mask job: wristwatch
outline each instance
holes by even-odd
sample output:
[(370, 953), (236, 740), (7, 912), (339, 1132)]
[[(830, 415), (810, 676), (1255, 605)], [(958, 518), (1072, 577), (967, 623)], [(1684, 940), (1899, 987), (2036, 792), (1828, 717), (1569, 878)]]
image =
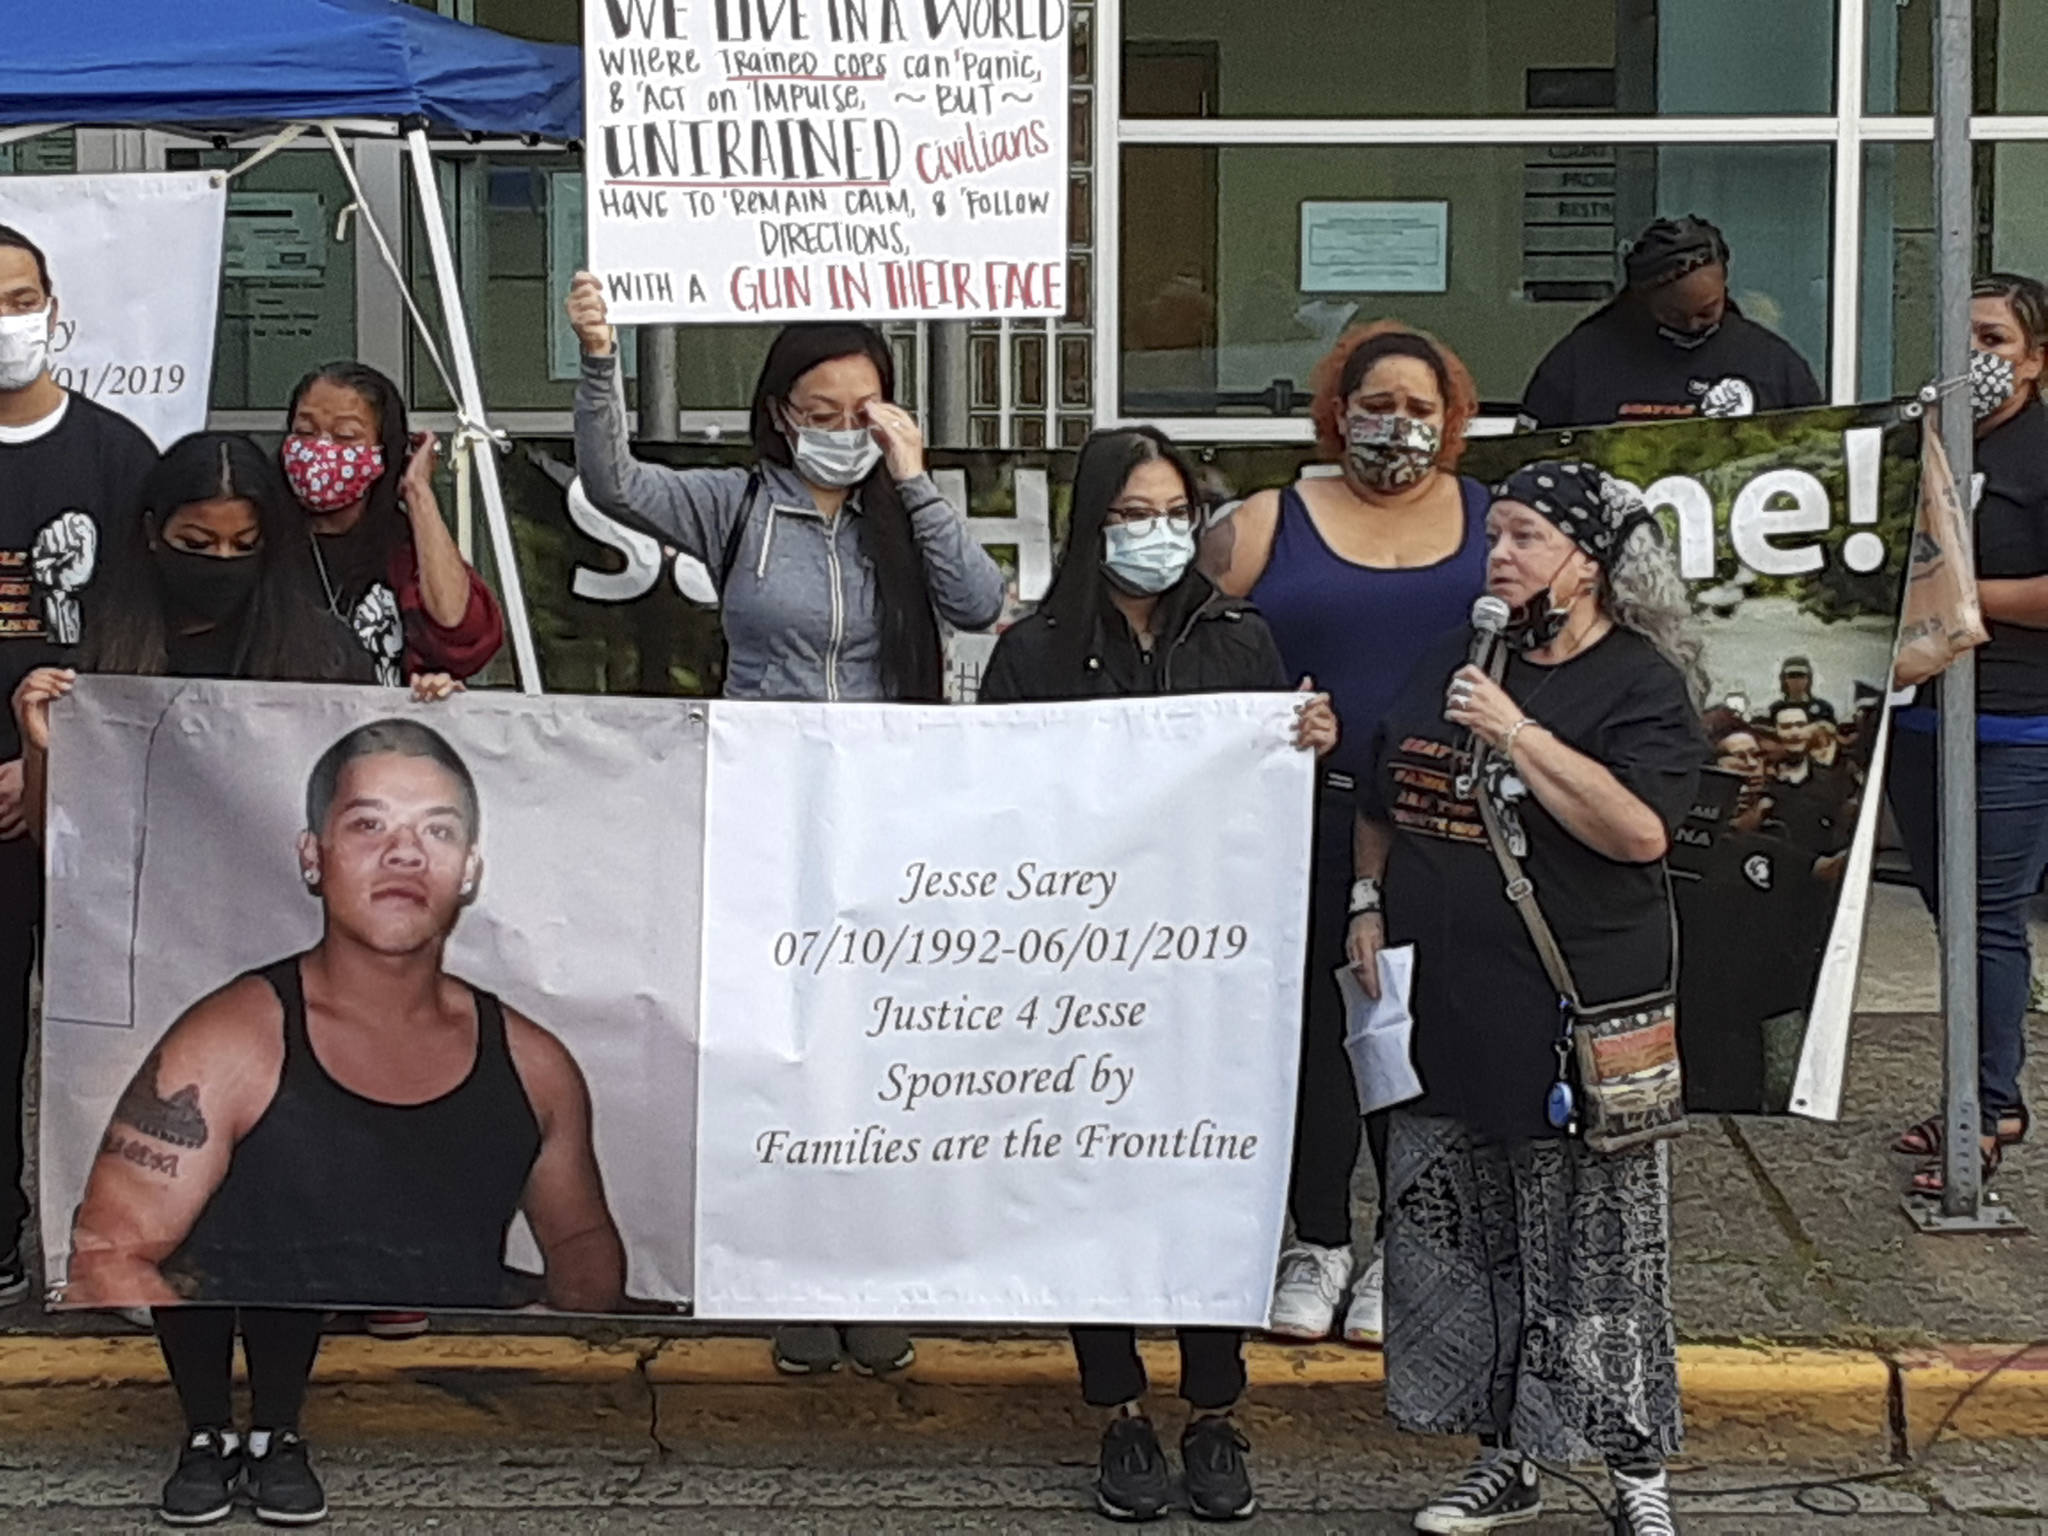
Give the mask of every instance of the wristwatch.
[(1379, 880), (1367, 877), (1355, 880), (1350, 890), (1349, 915), (1354, 916), (1381, 912), (1383, 908), (1381, 886)]

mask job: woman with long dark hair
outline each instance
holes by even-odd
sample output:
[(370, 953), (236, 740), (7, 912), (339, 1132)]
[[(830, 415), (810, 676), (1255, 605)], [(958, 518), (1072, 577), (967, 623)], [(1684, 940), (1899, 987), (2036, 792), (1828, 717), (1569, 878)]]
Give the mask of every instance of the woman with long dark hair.
[[(584, 353), (576, 404), (576, 458), (583, 486), (597, 508), (702, 561), (717, 585), (728, 654), (723, 693), (730, 698), (939, 702), (944, 694), (940, 620), (962, 629), (984, 629), (997, 619), (1004, 598), (1001, 574), (927, 475), (923, 437), (914, 418), (894, 403), (894, 362), (886, 342), (872, 327), (853, 323), (798, 324), (777, 334), (754, 390), (750, 426), (757, 460), (751, 468), (680, 469), (641, 462), (632, 455), (616, 344), (599, 281), (588, 272), (576, 274), (565, 304)], [(894, 1326), (786, 1323), (774, 1333), (774, 1364), (791, 1375), (834, 1371), (846, 1357), (866, 1375), (901, 1370), (915, 1358), (908, 1332)]]
[[(1083, 448), (1077, 469), (1066, 549), (1050, 590), (1037, 611), (1002, 634), (984, 675), (978, 698), (989, 703), (1286, 689), (1290, 681), (1271, 631), (1249, 601), (1222, 595), (1194, 565), (1201, 501), (1188, 463), (1161, 432), (1142, 428), (1095, 433)], [(1087, 1326), (1072, 1329), (1085, 1400), (1110, 1412), (1101, 1447), (1096, 1488), (1097, 1507), (1114, 1519), (1145, 1520), (1165, 1513), (1173, 1488), (1163, 1449), (1142, 1405), (1148, 1382), (1131, 1327)], [(1197, 1517), (1243, 1519), (1257, 1509), (1242, 1437), (1231, 1412), (1245, 1385), (1241, 1332), (1235, 1328), (1181, 1328), (1181, 1393), (1192, 1413), (1181, 1440), (1185, 1494)], [(1326, 697), (1310, 694), (1299, 711), (1296, 745), (1322, 753), (1336, 746), (1337, 722)]]
[[(1987, 1180), (1998, 1170), (2006, 1150), (2026, 1140), (2031, 1118), (2021, 1090), (2033, 969), (2028, 914), (2048, 862), (2048, 544), (2042, 537), (2048, 521), (2048, 286), (2030, 276), (1994, 273), (1977, 281), (1973, 292), (1969, 404), (1975, 418), (1976, 468), (1982, 487), (1972, 524), (1982, 605), (1991, 640), (1977, 652), (1978, 872), (1981, 1170)], [(1939, 683), (1895, 716), (1887, 788), (1918, 886), (1931, 911), (1938, 912), (1939, 830), (1937, 783)], [(1936, 1114), (1900, 1134), (1895, 1150), (1932, 1160), (1914, 1175), (1916, 1193), (1939, 1196), (1944, 1184), (1942, 1115)]]
[[(87, 592), (93, 618), (79, 664), (84, 671), (133, 675), (309, 682), (372, 682), (375, 668), (341, 623), (320, 605), (301, 519), (271, 457), (244, 436), (204, 432), (181, 439), (165, 452), (143, 482), (140, 513), (112, 532), (119, 554), (107, 579)], [(196, 1526), (226, 1517), (244, 1480), (260, 1519), (299, 1525), (323, 1518), (327, 1502), (298, 1433), (298, 1418), (322, 1332), (319, 1311), (186, 1305), (153, 1312), (157, 1335), (187, 1422), (178, 1468), (161, 1493), (160, 1512), (168, 1523)], [(76, 672), (46, 667), (27, 675), (13, 699), (22, 736), (32, 827), (42, 835), (50, 703), (70, 690)], [(231, 1389), (234, 1338), (239, 1327), (249, 1371), (252, 1427), (245, 1437), (234, 1428)], [(414, 679), (416, 697), (443, 698), (458, 686), (443, 674)]]
[(737, 699), (938, 701), (942, 696), (941, 620), (960, 629), (983, 630), (998, 618), (1004, 593), (1000, 572), (926, 474), (925, 445), (914, 417), (894, 403), (894, 361), (883, 336), (866, 324), (829, 322), (786, 326), (771, 346), (753, 395), (750, 426), (757, 462), (750, 468), (677, 469), (640, 462), (631, 454), (616, 350), (599, 281), (579, 272), (566, 304), (585, 354), (576, 407), (577, 464), (585, 490), (601, 511), (652, 534), (706, 564), (717, 585), (729, 653), (724, 693)]
[(464, 559), (441, 515), (432, 484), (439, 445), (431, 433), (411, 434), (402, 394), (388, 377), (363, 363), (341, 361), (325, 365), (299, 381), (288, 406), (279, 463), (313, 534), (311, 548), (317, 581), (331, 612), (347, 624), (387, 685), (423, 671), (470, 678), (486, 666), (503, 642), (503, 618), (495, 595)]

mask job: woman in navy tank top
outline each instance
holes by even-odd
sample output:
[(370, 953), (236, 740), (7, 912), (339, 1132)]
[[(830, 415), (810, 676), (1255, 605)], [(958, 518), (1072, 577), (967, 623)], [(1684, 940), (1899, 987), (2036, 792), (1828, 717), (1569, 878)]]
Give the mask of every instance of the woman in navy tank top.
[[(1292, 675), (1309, 677), (1331, 698), (1342, 728), (1339, 746), (1326, 762), (1317, 811), (1311, 927), (1290, 1207), (1296, 1241), (1283, 1253), (1270, 1326), (1287, 1337), (1325, 1338), (1350, 1291), (1343, 1336), (1354, 1343), (1380, 1342), (1382, 1274), (1377, 1245), (1354, 1285), (1349, 1191), (1360, 1142), (1359, 1102), (1343, 1044), (1345, 1017), (1333, 974), (1344, 962), (1344, 936), (1353, 897), (1350, 843), (1355, 783), (1372, 767), (1374, 732), (1414, 665), (1436, 637), (1466, 622), (1485, 586), (1487, 489), (1455, 471), (1478, 400), (1469, 373), (1457, 356), (1430, 335), (1384, 320), (1349, 331), (1316, 371), (1313, 413), (1324, 471), (1306, 473), (1294, 486), (1253, 496), (1211, 534), (1208, 561), (1223, 592), (1252, 598), (1266, 618)], [(1366, 1120), (1384, 1200), (1385, 1115)]]

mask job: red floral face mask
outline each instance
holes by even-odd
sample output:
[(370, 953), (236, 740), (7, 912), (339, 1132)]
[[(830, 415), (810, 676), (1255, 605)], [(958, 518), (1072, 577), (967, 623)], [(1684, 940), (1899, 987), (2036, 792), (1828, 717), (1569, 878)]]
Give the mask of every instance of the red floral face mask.
[(283, 469), (294, 495), (305, 508), (316, 513), (330, 513), (345, 509), (363, 498), (385, 470), (382, 448), (376, 444), (343, 444), (330, 438), (296, 434), (285, 438), (281, 456)]

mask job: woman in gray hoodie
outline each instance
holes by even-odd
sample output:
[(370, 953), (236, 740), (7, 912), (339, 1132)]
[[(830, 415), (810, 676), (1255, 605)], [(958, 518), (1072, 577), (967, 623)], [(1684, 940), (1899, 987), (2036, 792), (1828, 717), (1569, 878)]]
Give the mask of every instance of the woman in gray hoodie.
[[(940, 621), (961, 629), (984, 630), (997, 619), (1004, 599), (1001, 573), (927, 475), (923, 437), (914, 417), (894, 404), (894, 360), (880, 332), (859, 323), (816, 323), (787, 326), (772, 344), (754, 393), (751, 416), (754, 466), (682, 469), (640, 462), (631, 454), (616, 339), (597, 278), (578, 273), (566, 305), (584, 354), (576, 405), (576, 461), (585, 492), (601, 511), (697, 558), (717, 583), (728, 654), (724, 693), (734, 699), (940, 702), (944, 683)], [(914, 1355), (909, 1335), (898, 1327), (785, 1324), (774, 1333), (774, 1363), (792, 1375), (831, 1371), (849, 1356), (856, 1370), (876, 1374), (908, 1367)]]
[(751, 414), (754, 466), (681, 469), (641, 462), (631, 454), (617, 347), (598, 279), (580, 272), (572, 283), (566, 306), (584, 353), (575, 411), (578, 469), (585, 492), (601, 511), (701, 560), (718, 585), (729, 658), (724, 692), (733, 699), (938, 701), (942, 696), (941, 621), (958, 629), (984, 630), (998, 618), (1004, 596), (1001, 573), (927, 475), (923, 437), (914, 417), (893, 403), (894, 359), (879, 331), (858, 323), (825, 322), (790, 325), (773, 342), (755, 389)]

